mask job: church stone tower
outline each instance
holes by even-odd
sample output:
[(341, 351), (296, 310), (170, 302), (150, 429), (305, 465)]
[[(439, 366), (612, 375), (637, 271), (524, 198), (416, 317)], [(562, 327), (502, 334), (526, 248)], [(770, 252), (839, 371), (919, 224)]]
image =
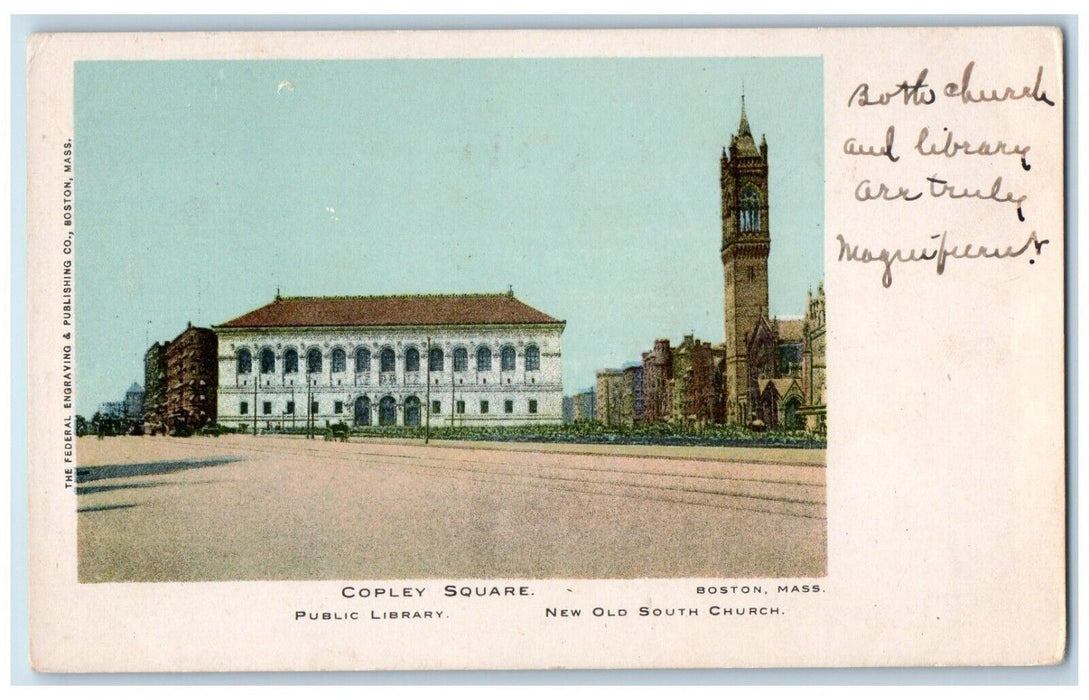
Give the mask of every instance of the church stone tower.
[(768, 209), (768, 181), (767, 144), (765, 138), (757, 147), (750, 129), (743, 95), (739, 129), (722, 153), (720, 182), (721, 190), (722, 239), (721, 256), (724, 269), (725, 291), (725, 344), (726, 362), (724, 387), (726, 394), (726, 418), (728, 422), (747, 423), (751, 415), (747, 354), (748, 337), (752, 334), (761, 318), (768, 318), (768, 259), (770, 248)]

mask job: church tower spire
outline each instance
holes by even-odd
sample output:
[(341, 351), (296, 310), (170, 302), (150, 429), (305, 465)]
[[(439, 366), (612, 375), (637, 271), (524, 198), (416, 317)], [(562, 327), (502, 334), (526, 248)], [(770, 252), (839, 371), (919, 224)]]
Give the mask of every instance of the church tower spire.
[(747, 117), (746, 110), (744, 88), (742, 88), (741, 103), (741, 115), (738, 130), (738, 136), (748, 136), (751, 140), (752, 134)]
[(744, 424), (751, 418), (752, 404), (751, 391), (756, 389), (749, 377), (748, 348), (750, 339), (760, 323), (768, 318), (768, 258), (770, 251), (767, 144), (765, 138), (758, 147), (751, 133), (743, 92), (739, 126), (721, 155), (720, 172), (722, 234), (721, 258), (724, 270), (725, 300), (724, 308), (726, 371), (724, 386), (726, 394), (727, 421)]

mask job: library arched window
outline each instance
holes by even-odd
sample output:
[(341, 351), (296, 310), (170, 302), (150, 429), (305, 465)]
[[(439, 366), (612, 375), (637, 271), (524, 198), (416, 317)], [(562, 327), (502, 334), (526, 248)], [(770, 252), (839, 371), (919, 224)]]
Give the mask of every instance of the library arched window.
[(371, 354), (369, 350), (365, 348), (360, 348), (356, 351), (355, 358), (355, 371), (359, 373), (369, 372), (371, 368)]
[(342, 373), (346, 371), (346, 354), (344, 350), (339, 348), (333, 350), (331, 357), (331, 369), (333, 373)]
[(380, 372), (394, 372), (396, 363), (395, 358), (395, 354), (392, 348), (386, 348), (381, 351), (380, 358)]
[(456, 372), (460, 372), (467, 371), (468, 365), (468, 356), (466, 348), (456, 348), (453, 353), (453, 370)]
[(283, 360), (284, 372), (286, 374), (293, 374), (298, 372), (298, 354), (296, 350), (292, 349), (289, 349), (284, 352)]
[(501, 351), (501, 370), (506, 371), (511, 371), (515, 369), (515, 349), (511, 346), (504, 346)]
[(307, 372), (312, 374), (315, 373), (320, 373), (322, 370), (322, 358), (321, 353), (316, 347), (307, 353)]
[(492, 367), (492, 354), (490, 349), (482, 346), (477, 350), (477, 371), (490, 371)]
[(405, 372), (418, 372), (420, 368), (420, 355), (418, 349), (411, 347), (405, 351)]
[(429, 352), (429, 371), (443, 371), (444, 367), (444, 354), (442, 348), (432, 348)]
[(270, 374), (274, 372), (275, 359), (273, 351), (269, 348), (264, 348), (259, 355), (260, 361), (260, 372), (263, 374)]
[(252, 370), (252, 355), (248, 349), (240, 349), (237, 354), (237, 374), (249, 374)]
[(404, 424), (407, 426), (419, 426), (421, 423), (421, 402), (419, 398), (415, 396), (410, 396), (404, 400)]
[(527, 371), (536, 370), (540, 370), (540, 355), (538, 347), (534, 345), (531, 345), (526, 348), (525, 355), (525, 365)]

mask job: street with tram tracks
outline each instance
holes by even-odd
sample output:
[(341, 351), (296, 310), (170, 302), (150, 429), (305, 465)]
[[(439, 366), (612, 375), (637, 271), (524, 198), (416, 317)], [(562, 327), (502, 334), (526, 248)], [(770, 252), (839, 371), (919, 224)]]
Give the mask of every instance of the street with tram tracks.
[(78, 440), (77, 494), (80, 579), (85, 581), (316, 580), (438, 578), (585, 578), (818, 576), (825, 572), (826, 510), (823, 452), (808, 450), (722, 450), (690, 448), (627, 449), (583, 446), (481, 445), (410, 442), (325, 442), (286, 437), (236, 435), (217, 438), (122, 437)]

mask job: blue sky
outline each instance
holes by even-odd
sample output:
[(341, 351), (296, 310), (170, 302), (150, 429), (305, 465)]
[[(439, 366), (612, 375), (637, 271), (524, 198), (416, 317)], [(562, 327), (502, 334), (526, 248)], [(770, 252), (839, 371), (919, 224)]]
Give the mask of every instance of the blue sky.
[(656, 337), (698, 336), (719, 343), (723, 337), (718, 168), (721, 150), (738, 126), (743, 82), (751, 129), (769, 143), (771, 231), (770, 292), (772, 315), (801, 315), (807, 290), (823, 278), (823, 123), (822, 70), (820, 58), (786, 59), (631, 59), (85, 62), (77, 63), (75, 89), (77, 412), (89, 416), (104, 400), (119, 400), (132, 381), (143, 383), (142, 355), (151, 341), (172, 339), (187, 326), (219, 324), (272, 300), (278, 287), (284, 295), (499, 292), (512, 285), (518, 298), (568, 323), (563, 339), (565, 391), (590, 386), (596, 369), (635, 361)]

